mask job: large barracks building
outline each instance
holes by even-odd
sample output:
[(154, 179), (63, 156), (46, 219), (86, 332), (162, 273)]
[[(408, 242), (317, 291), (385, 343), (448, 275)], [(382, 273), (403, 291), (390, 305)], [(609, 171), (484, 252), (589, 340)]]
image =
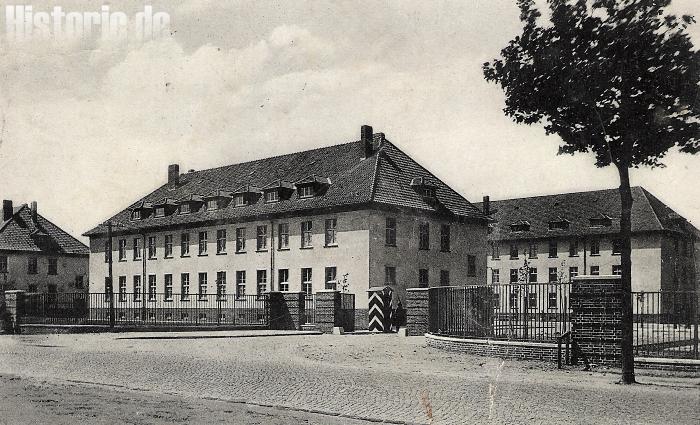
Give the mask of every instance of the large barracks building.
[[(405, 287), (484, 284), (487, 272), (487, 218), (481, 211), (441, 181), (370, 126), (363, 126), (359, 141), (205, 170), (180, 173), (178, 164), (169, 166), (168, 182), (109, 219), (113, 229), (111, 245), (107, 239), (107, 224), (100, 225), (85, 233), (90, 239), (90, 293), (106, 292), (143, 294), (144, 303), (150, 294), (165, 294), (176, 300), (198, 303), (197, 294), (225, 293), (240, 296), (275, 291), (301, 291), (311, 294), (324, 289), (344, 290), (355, 294), (356, 316), (366, 316), (368, 287), (391, 285), (400, 299), (405, 298)], [(112, 249), (114, 283), (110, 289), (107, 283), (109, 245)]]

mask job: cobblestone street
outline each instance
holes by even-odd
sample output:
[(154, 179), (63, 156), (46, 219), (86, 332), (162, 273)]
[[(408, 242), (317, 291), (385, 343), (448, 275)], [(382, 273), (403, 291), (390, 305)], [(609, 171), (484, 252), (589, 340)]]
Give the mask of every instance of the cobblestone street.
[(642, 375), (638, 379), (643, 385), (625, 386), (616, 384), (618, 374), (607, 372), (557, 371), (555, 365), (530, 362), (517, 362), (449, 353), (426, 348), (423, 337), (403, 338), (391, 335), (301, 336), (199, 339), (134, 339), (148, 334), (101, 334), (97, 335), (0, 336), (0, 373), (42, 379), (47, 381), (114, 385), (159, 394), (242, 402), (253, 405), (283, 407), (355, 418), (399, 422), (440, 424), (485, 423), (608, 423), (653, 424), (660, 423), (697, 424), (699, 420), (700, 379)]

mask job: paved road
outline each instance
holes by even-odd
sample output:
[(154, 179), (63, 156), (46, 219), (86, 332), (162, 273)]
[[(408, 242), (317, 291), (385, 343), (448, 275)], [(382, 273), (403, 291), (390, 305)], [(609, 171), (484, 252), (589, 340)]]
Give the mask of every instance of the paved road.
[(0, 372), (63, 381), (67, 380), (118, 385), (160, 393), (238, 401), (397, 422), (444, 424), (483, 423), (503, 424), (528, 423), (606, 423), (653, 424), (662, 423), (695, 424), (699, 422), (700, 379), (639, 377), (646, 385), (626, 386), (615, 384), (619, 376), (609, 373), (586, 373), (578, 371), (559, 371), (543, 363), (514, 362), (442, 352), (425, 347), (423, 338), (401, 338), (395, 335), (270, 337), (252, 338), (147, 340), (123, 339), (126, 335), (0, 336)]

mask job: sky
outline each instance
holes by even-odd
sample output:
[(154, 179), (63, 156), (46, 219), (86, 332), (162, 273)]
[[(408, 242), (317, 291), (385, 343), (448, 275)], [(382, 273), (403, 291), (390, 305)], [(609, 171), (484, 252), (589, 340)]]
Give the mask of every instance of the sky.
[[(546, 136), (541, 126), (519, 126), (503, 115), (504, 97), (499, 87), (484, 80), (481, 69), (521, 29), (514, 0), (409, 1), (149, 1), (154, 10), (169, 13), (170, 33), (154, 40), (87, 37), (70, 40), (47, 37), (18, 42), (8, 38), (4, 6), (0, 20), (0, 196), (18, 204), (37, 200), (40, 213), (77, 237), (167, 181), (167, 164), (178, 163), (181, 171), (209, 168), (359, 139), (360, 125), (369, 124), (472, 202), (479, 202), (485, 194), (495, 199), (617, 187), (620, 181), (614, 168), (596, 169), (592, 155), (557, 156), (558, 137)], [(666, 168), (632, 170), (632, 184), (643, 186), (700, 228), (700, 157), (671, 152), (665, 159)], [(66, 11), (99, 11), (101, 1), (36, 1), (29, 3), (35, 13), (59, 5)], [(145, 5), (143, 1), (114, 1), (104, 4), (131, 17)], [(672, 11), (700, 16), (700, 1), (674, 0)], [(700, 24), (691, 29), (692, 38), (700, 45)]]

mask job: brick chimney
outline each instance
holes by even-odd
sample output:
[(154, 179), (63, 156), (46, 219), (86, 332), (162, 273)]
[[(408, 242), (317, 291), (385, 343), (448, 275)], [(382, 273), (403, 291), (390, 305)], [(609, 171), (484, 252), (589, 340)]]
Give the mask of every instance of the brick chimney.
[(361, 125), (361, 140), (362, 142), (364, 155), (363, 158), (368, 158), (372, 155), (373, 151), (373, 130), (371, 126), (367, 125)]
[(168, 185), (172, 187), (176, 187), (179, 183), (179, 165), (177, 164), (172, 164), (168, 166)]
[(12, 200), (3, 200), (3, 221), (6, 221), (12, 218), (14, 212), (13, 209), (13, 204)]
[(483, 196), (483, 213), (488, 216), (488, 214), (489, 216), (491, 211), (490, 206), (490, 200), (489, 196)]
[(37, 202), (36, 201), (32, 201), (31, 206), (31, 214), (32, 222), (36, 225), (38, 222), (37, 216), (38, 216)]

